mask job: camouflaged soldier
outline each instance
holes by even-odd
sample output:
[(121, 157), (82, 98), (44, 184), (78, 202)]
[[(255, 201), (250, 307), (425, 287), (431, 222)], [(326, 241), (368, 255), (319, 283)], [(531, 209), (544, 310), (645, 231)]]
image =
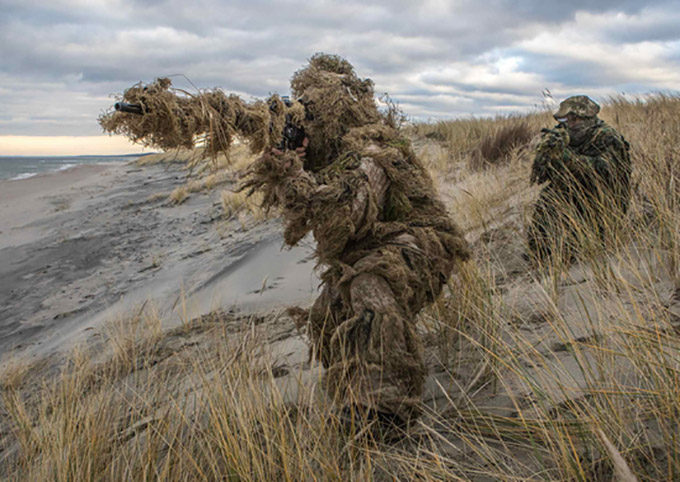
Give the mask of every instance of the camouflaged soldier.
[(426, 373), (420, 339), (416, 331), (416, 314), (436, 298), (458, 262), (469, 258), (467, 243), (436, 194), (431, 178), (412, 150), (410, 143), (376, 108), (372, 81), (358, 78), (351, 64), (338, 57), (318, 54), (311, 59), (309, 66), (293, 75), (292, 92), (306, 107), (306, 118), (303, 125), (308, 138), (303, 149), (293, 152), (273, 151), (262, 156), (252, 167), (250, 185), (263, 192), (267, 203), (283, 208), (286, 244), (293, 245), (311, 230), (316, 240), (318, 261), (325, 269), (322, 275), (323, 291), (312, 308), (302, 316), (308, 324), (313, 344), (312, 351), (327, 369), (326, 384), (340, 405), (346, 407), (361, 407), (377, 418), (405, 421), (417, 414)]
[(604, 239), (608, 229), (614, 227), (627, 212), (630, 195), (631, 164), (628, 143), (618, 132), (597, 117), (601, 107), (585, 95), (580, 95), (571, 97), (563, 101), (554, 116), (559, 124), (552, 129), (543, 129), (531, 173), (531, 183), (547, 183), (541, 192), (533, 213), (532, 223), (528, 230), (528, 243), (530, 251), (542, 262), (559, 253), (567, 260), (572, 260), (579, 233), (594, 233)]
[[(317, 241), (316, 256), (322, 268), (322, 293), (308, 312), (298, 309), (298, 320), (308, 323), (313, 353), (327, 369), (326, 384), (341, 407), (361, 407), (363, 412), (381, 418), (406, 420), (416, 414), (426, 374), (421, 344), (415, 325), (418, 312), (437, 297), (458, 262), (469, 258), (468, 245), (437, 196), (431, 178), (390, 116), (379, 111), (376, 105), (372, 80), (358, 78), (351, 63), (334, 55), (316, 54), (310, 60), (309, 65), (293, 75), (291, 87), (295, 101), (291, 102), (274, 95), (265, 101), (246, 102), (217, 88), (192, 94), (172, 89), (170, 79), (159, 79), (148, 85), (136, 84), (120, 95), (116, 110), (104, 113), (99, 120), (105, 131), (125, 135), (136, 142), (162, 149), (194, 146), (197, 139), (205, 139), (206, 153), (226, 153), (235, 138), (247, 141), (252, 152), (260, 155), (250, 168), (243, 187), (263, 194), (263, 205), (280, 209), (285, 225), (285, 244), (293, 246), (311, 231)], [(298, 145), (299, 132), (305, 136)]]

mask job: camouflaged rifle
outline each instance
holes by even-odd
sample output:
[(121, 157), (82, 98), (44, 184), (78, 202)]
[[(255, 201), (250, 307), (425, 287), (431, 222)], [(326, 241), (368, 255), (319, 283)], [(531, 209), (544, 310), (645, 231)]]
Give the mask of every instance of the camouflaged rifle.
[(247, 142), (252, 152), (257, 153), (273, 147), (283, 150), (293, 150), (302, 145), (305, 135), (301, 122), (305, 117), (305, 107), (299, 102), (273, 94), (265, 101), (259, 100), (248, 102), (233, 94), (226, 94), (221, 89), (203, 90), (193, 94), (182, 90), (172, 88), (170, 79), (161, 78), (149, 84), (136, 84), (123, 92), (113, 109), (100, 115), (99, 122), (105, 132), (124, 135), (133, 142), (165, 150), (179, 148), (191, 149), (198, 146), (204, 146), (208, 157), (227, 152), (236, 138)]

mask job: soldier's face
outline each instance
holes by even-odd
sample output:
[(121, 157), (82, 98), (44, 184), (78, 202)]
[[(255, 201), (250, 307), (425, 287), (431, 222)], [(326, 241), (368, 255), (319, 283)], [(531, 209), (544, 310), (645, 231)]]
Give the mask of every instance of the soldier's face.
[(564, 123), (565, 123), (568, 129), (576, 129), (582, 124), (584, 119), (575, 115), (570, 113), (571, 114), (568, 114)]

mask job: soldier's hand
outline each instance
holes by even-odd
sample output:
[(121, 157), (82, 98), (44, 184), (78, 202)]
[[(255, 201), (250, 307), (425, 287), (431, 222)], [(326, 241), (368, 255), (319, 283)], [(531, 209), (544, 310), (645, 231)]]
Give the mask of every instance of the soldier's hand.
[(277, 148), (271, 148), (271, 155), (277, 160), (280, 165), (284, 170), (289, 170), (292, 165), (292, 160), (287, 156), (285, 156), (285, 152)]
[(532, 166), (530, 183), (542, 183), (550, 180), (553, 171), (559, 171), (561, 168), (561, 159), (565, 150), (569, 143), (569, 136), (567, 130), (563, 128), (556, 128), (552, 129), (541, 129), (541, 139), (536, 150), (536, 157)]
[(303, 169), (303, 165), (304, 155), (300, 157), (299, 153), (291, 151), (283, 151), (277, 148), (271, 148), (269, 155), (273, 162), (274, 169), (282, 173), (289, 175)]
[(555, 149), (564, 149), (569, 143), (569, 135), (566, 129), (561, 128), (549, 129), (545, 128), (541, 130), (541, 139), (538, 146), (538, 150)]
[(296, 154), (303, 160), (306, 156), (306, 149), (309, 144), (309, 138), (305, 137), (302, 142), (302, 146), (295, 149)]

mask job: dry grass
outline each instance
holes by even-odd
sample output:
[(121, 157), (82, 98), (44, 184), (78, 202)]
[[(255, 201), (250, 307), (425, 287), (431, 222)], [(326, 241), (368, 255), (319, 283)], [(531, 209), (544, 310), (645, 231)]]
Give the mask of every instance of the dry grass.
[(500, 163), (507, 162), (520, 150), (526, 150), (530, 141), (534, 134), (531, 129), (527, 120), (523, 118), (511, 118), (508, 118), (508, 125), (499, 125), (494, 132), (489, 134), (482, 139), (477, 149), (472, 152), (470, 163), (470, 168), (474, 170), (480, 170)]
[(165, 192), (159, 192), (152, 194), (147, 197), (147, 202), (152, 203), (159, 201), (168, 199), (169, 195), (169, 193)]
[(537, 134), (542, 127), (548, 126), (555, 122), (548, 111), (524, 116), (501, 116), (494, 118), (469, 118), (453, 121), (442, 121), (431, 124), (417, 124), (410, 127), (413, 135), (420, 138), (428, 138), (443, 144), (448, 148), (452, 162), (457, 163), (461, 162), (468, 165), (473, 162), (473, 157), (480, 149), (481, 145), (498, 136), (499, 133), (516, 131), (523, 133), (517, 138), (524, 142), (528, 140), (525, 136), (526, 132)]
[(233, 173), (225, 171), (218, 171), (210, 173), (188, 182), (187, 188), (190, 193), (208, 191), (215, 189), (214, 188), (224, 184), (233, 182), (234, 178)]
[(186, 186), (182, 185), (174, 189), (171, 193), (168, 198), (172, 204), (179, 205), (185, 202), (189, 197), (189, 190)]
[(2, 476), (10, 479), (70, 481), (75, 480), (308, 480), (313, 474), (324, 479), (348, 480), (356, 469), (367, 471), (386, 456), (372, 454), (368, 440), (348, 446), (339, 437), (338, 421), (330, 407), (311, 386), (304, 387), (293, 400), (276, 385), (273, 362), (267, 351), (267, 333), (257, 327), (261, 319), (237, 319), (217, 315), (195, 321), (158, 337), (158, 318), (137, 316), (115, 325), (105, 343), (106, 355), (96, 355), (96, 351), (75, 350), (59, 372), (36, 388), (29, 378), (18, 384), (16, 375), (5, 386), (2, 399), (5, 418), (11, 421), (10, 437), (3, 440)]
[(225, 217), (230, 218), (244, 214), (248, 214), (256, 221), (261, 221), (266, 219), (266, 214), (261, 207), (261, 196), (255, 194), (248, 197), (244, 191), (237, 192), (227, 191), (221, 191), (221, 202)]
[[(603, 118), (618, 128), (633, 145), (635, 192), (629, 217), (620, 229), (621, 220), (598, 220), (610, 228), (610, 242), (603, 246), (593, 226), (577, 226), (579, 266), (573, 268), (558, 258), (542, 274), (525, 272), (514, 275), (519, 281), (497, 284), (497, 275), (510, 261), (493, 256), (498, 252), (508, 255), (506, 238), (497, 234), (524, 223), (535, 193), (526, 184), (530, 156), (513, 160), (510, 164), (481, 173), (470, 172), (465, 163), (450, 199), (452, 210), (476, 243), (477, 259), (487, 287), (478, 293), (477, 310), (483, 315), (481, 326), (501, 328), (489, 356), (500, 367), (494, 379), (511, 393), (519, 382), (531, 390), (512, 401), (513, 419), (490, 417), (480, 409), (480, 402), (489, 405), (489, 400), (472, 400), (472, 421), (465, 421), (476, 429), (491, 422), (483, 438), (476, 434), (476, 441), (494, 455), (484, 463), (502, 464), (505, 456), (489, 443), (513, 425), (523, 438), (519, 446), (547, 449), (537, 464), (533, 476), (543, 480), (613, 480), (631, 480), (631, 470), (639, 480), (676, 480), (680, 475), (680, 442), (674, 434), (680, 428), (677, 407), (680, 367), (680, 272), (678, 268), (678, 243), (680, 232), (679, 190), (676, 181), (680, 167), (680, 130), (673, 118), (680, 113), (680, 98), (660, 95), (635, 101), (613, 98), (603, 111)], [(461, 321), (460, 309), (455, 306), (451, 314), (437, 313), (470, 341), (481, 339)], [(437, 126), (453, 139), (470, 130), (470, 121)], [(515, 255), (523, 252), (522, 239), (514, 240)], [(444, 172), (462, 170), (454, 161)], [(465, 286), (476, 286), (463, 275)], [(575, 277), (582, 288), (571, 288)], [(459, 286), (451, 297), (461, 296)]]
[[(57, 375), (41, 366), (28, 368), (17, 362), (3, 374), (0, 410), (0, 477), (12, 480), (546, 480), (558, 481), (673, 480), (680, 479), (680, 268), (680, 219), (678, 177), (680, 166), (680, 98), (657, 96), (644, 101), (612, 100), (602, 113), (633, 145), (635, 190), (626, 230), (612, 231), (613, 240), (604, 247), (587, 226), (580, 231), (578, 265), (570, 266), (558, 260), (538, 271), (514, 262), (524, 250), (521, 229), (536, 192), (528, 187), (529, 154), (516, 152), (503, 165), (475, 173), (469, 158), (477, 142), (498, 131), (497, 120), (468, 120), (414, 127), (416, 134), (447, 142), (448, 156), (435, 148), (436, 159), (424, 159), (440, 178), (455, 177), (459, 183), (447, 190), (449, 203), (474, 244), (477, 261), (461, 268), (447, 295), (421, 317), (428, 338), (434, 397), (424, 402), (425, 417), (397, 442), (384, 443), (352, 433), (342, 435), (331, 405), (319, 393), (314, 368), (301, 364), (289, 375), (302, 381), (293, 395), (282, 389), (278, 360), (270, 349), (281, 336), (280, 327), (292, 330), (292, 322), (276, 318), (244, 320), (214, 315), (169, 332), (161, 330), (161, 320), (149, 310), (115, 326), (107, 341), (96, 349), (75, 351)], [(525, 117), (532, 130), (551, 124), (544, 113)], [(243, 200), (227, 198), (224, 209), (243, 209)]]
[[(204, 149), (184, 150), (176, 150), (161, 154), (156, 154), (143, 157), (138, 162), (142, 165), (165, 163), (177, 163), (188, 171), (187, 182), (173, 190), (170, 194), (164, 193), (157, 193), (150, 196), (147, 200), (151, 202), (167, 198), (169, 205), (180, 205), (186, 201), (192, 193), (208, 193), (222, 186), (228, 185), (235, 186), (245, 170), (254, 160), (254, 156), (245, 144), (237, 143), (230, 149), (229, 156), (222, 154), (213, 158), (206, 158)], [(261, 203), (261, 196), (246, 197), (244, 193), (222, 190), (219, 194), (225, 217), (229, 219), (236, 217), (244, 229), (253, 223), (260, 223), (266, 219), (266, 213), (259, 207)]]

